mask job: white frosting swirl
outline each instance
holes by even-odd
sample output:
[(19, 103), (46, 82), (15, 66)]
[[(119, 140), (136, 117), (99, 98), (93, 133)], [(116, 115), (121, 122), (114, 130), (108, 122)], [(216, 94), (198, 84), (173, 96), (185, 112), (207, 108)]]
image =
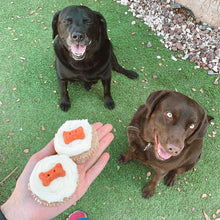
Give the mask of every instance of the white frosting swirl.
[[(46, 157), (38, 162), (35, 166), (30, 177), (29, 184), (30, 189), (34, 195), (35, 194), (40, 199), (45, 201), (49, 203), (56, 202), (63, 202), (63, 199), (72, 196), (76, 189), (79, 176), (78, 174), (77, 165), (68, 157), (64, 155), (52, 155), (54, 156), (50, 156)], [(61, 163), (63, 168), (64, 169), (66, 173), (64, 177), (59, 177), (53, 180), (48, 186), (44, 186), (41, 180), (38, 175), (42, 172), (46, 172), (52, 169), (57, 163)]]
[[(72, 156), (78, 155), (84, 152), (89, 150), (91, 148), (92, 134), (92, 126), (89, 124), (87, 119), (82, 119), (84, 120), (69, 120), (64, 123), (58, 130), (58, 131), (55, 136), (54, 142), (54, 146), (57, 153), (59, 154), (63, 154), (71, 157)], [(83, 129), (85, 134), (85, 138), (83, 139), (79, 139), (75, 140), (68, 144), (65, 144), (63, 137), (63, 132), (66, 131), (70, 131), (76, 129), (81, 126)]]

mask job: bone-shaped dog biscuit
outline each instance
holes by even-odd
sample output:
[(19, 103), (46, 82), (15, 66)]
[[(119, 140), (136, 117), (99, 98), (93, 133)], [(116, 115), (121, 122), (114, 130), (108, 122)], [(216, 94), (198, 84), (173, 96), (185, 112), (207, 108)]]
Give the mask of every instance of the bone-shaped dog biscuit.
[(52, 169), (46, 172), (42, 172), (39, 174), (39, 178), (41, 179), (43, 185), (46, 186), (50, 185), (51, 182), (55, 179), (59, 177), (64, 177), (66, 174), (65, 170), (63, 168), (61, 163), (57, 163)]
[(81, 126), (73, 130), (69, 131), (65, 131), (63, 132), (63, 136), (65, 144), (68, 144), (75, 140), (79, 139), (83, 139), (85, 138), (85, 134), (83, 129)]

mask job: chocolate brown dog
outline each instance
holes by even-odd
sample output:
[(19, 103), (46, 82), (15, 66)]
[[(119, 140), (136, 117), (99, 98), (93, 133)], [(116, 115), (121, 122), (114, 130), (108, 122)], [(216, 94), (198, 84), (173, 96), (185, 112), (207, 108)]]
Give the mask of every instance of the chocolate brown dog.
[(54, 44), (54, 48), (56, 56), (56, 60), (55, 62), (58, 82), (60, 89), (61, 96), (60, 107), (63, 111), (68, 111), (71, 105), (67, 88), (68, 81), (74, 81), (79, 80), (84, 82), (84, 86), (89, 92), (92, 88), (92, 85), (101, 79), (104, 89), (104, 101), (105, 107), (111, 110), (115, 107), (115, 105), (111, 95), (111, 70), (124, 74), (129, 78), (134, 79), (138, 77), (137, 73), (133, 71), (124, 69), (123, 67), (119, 65), (116, 57), (113, 51), (112, 45), (107, 34), (107, 26), (106, 21), (100, 13), (92, 10), (84, 6), (69, 6), (58, 12), (54, 15), (52, 23), (53, 34), (52, 38), (55, 39)]
[(209, 121), (213, 119), (213, 117), (207, 115), (204, 109), (195, 101), (180, 93), (168, 90), (160, 90), (150, 94), (146, 101), (146, 105), (141, 105), (135, 113), (127, 129), (128, 140), (130, 145), (129, 150), (125, 153), (120, 155), (119, 162), (125, 164), (132, 159), (137, 159), (153, 169), (156, 172), (150, 181), (143, 189), (143, 197), (146, 198), (153, 196), (156, 187), (164, 177), (166, 186), (173, 186), (175, 183), (177, 174), (182, 174), (194, 167), (200, 157), (202, 151), (203, 139), (207, 130)]

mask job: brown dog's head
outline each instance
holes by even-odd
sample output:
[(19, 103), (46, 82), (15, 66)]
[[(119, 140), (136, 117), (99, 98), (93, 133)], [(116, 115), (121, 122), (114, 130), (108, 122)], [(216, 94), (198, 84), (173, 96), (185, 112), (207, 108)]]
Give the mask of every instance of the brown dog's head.
[(184, 95), (180, 93), (169, 90), (160, 90), (150, 94), (146, 101), (146, 105), (147, 111), (145, 123), (144, 128), (144, 139), (149, 142), (155, 142), (155, 154), (158, 159), (162, 160), (166, 160), (173, 156), (178, 156), (186, 145), (190, 145), (195, 140), (203, 138), (207, 130), (208, 126), (208, 122), (213, 118), (207, 115), (204, 109), (195, 101)]
[(93, 50), (95, 44), (99, 43), (101, 33), (106, 38), (108, 38), (107, 33), (107, 27), (106, 22), (104, 18), (101, 14), (90, 9), (84, 6), (69, 6), (60, 11), (59, 11), (54, 15), (52, 23), (53, 34), (52, 36), (53, 40), (57, 34), (61, 43), (69, 52), (71, 56), (74, 60), (83, 60), (88, 52)]

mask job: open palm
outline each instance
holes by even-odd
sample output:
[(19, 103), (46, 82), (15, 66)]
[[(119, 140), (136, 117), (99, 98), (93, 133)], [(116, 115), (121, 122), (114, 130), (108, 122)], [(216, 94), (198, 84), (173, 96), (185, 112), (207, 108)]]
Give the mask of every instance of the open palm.
[(78, 186), (72, 198), (65, 203), (59, 206), (55, 207), (47, 207), (40, 204), (34, 200), (32, 196), (30, 191), (28, 191), (28, 184), (31, 173), (33, 169), (37, 162), (47, 156), (56, 154), (54, 148), (54, 144), (53, 140), (44, 148), (40, 151), (33, 155), (28, 162), (18, 180), (14, 191), (11, 196), (6, 203), (1, 206), (2, 210), (4, 214), (8, 220), (13, 219), (21, 219), (25, 220), (27, 219), (38, 220), (49, 219), (53, 218), (61, 213), (69, 207), (74, 204), (84, 195), (91, 184), (102, 171), (106, 165), (109, 159), (109, 153), (103, 153), (104, 151), (112, 141), (114, 137), (112, 133), (109, 132), (113, 129), (111, 124), (107, 124), (103, 126), (102, 123), (98, 122), (93, 125), (98, 132), (99, 142), (100, 146), (94, 157), (89, 160), (85, 163), (77, 166), (79, 174)]

